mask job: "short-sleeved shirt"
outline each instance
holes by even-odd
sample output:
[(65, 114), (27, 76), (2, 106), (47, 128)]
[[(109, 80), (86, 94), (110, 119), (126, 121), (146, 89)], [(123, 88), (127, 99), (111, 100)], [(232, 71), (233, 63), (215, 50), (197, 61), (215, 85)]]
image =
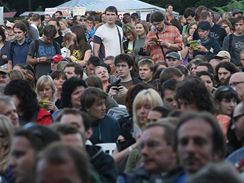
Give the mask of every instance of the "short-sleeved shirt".
[[(107, 56), (116, 56), (120, 54), (121, 54), (121, 50), (123, 34), (122, 28), (116, 25), (113, 27), (111, 27), (106, 24), (104, 24), (97, 29), (94, 36), (94, 43), (100, 44), (100, 50), (99, 57), (102, 58), (106, 57)], [(119, 34), (120, 32), (120, 38), (119, 36), (118, 32)], [(119, 29), (119, 33), (118, 31)]]
[(7, 50), (7, 59), (12, 61), (13, 66), (15, 66), (17, 64), (24, 65), (22, 66), (26, 65), (27, 54), (28, 54), (30, 44), (31, 40), (26, 39), (24, 43), (20, 45), (20, 44), (17, 43), (17, 41), (15, 41), (11, 43), (10, 44)]
[[(40, 38), (39, 41), (38, 39), (39, 43), (37, 54), (36, 52), (35, 54), (35, 41), (33, 41), (30, 45), (29, 52), (28, 54), (32, 56), (35, 55), (35, 57), (39, 58), (40, 57), (46, 57), (51, 59), (54, 55), (59, 54), (61, 54), (60, 47), (58, 43), (48, 43), (50, 44), (44, 43)], [(54, 44), (57, 44), (57, 51), (55, 48)]]
[[(228, 51), (230, 53), (231, 57), (231, 62), (238, 66), (242, 65), (241, 64), (240, 59), (240, 53), (242, 49), (243, 51), (244, 47), (244, 36), (237, 36), (233, 34), (231, 35), (226, 36), (223, 42), (223, 44), (222, 49)], [(230, 40), (230, 36), (232, 36), (232, 40)], [(229, 45), (230, 44), (232, 45)]]

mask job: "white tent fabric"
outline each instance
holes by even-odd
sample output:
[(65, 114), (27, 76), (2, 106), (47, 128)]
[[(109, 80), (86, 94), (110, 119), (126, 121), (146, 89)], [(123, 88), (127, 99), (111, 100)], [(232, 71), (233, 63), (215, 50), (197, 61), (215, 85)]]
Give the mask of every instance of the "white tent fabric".
[(166, 10), (160, 7), (156, 6), (137, 0), (71, 0), (56, 7), (85, 7), (87, 11), (99, 11), (103, 12), (108, 6), (115, 6), (118, 10), (119, 11), (126, 11), (130, 10), (137, 11), (141, 11), (146, 10), (144, 11), (153, 10), (159, 10), (163, 11)]

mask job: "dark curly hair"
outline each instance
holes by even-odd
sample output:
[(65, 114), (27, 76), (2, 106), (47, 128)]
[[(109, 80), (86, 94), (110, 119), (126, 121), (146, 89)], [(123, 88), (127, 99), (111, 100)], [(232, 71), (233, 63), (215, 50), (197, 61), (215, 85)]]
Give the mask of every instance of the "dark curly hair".
[(82, 86), (86, 88), (87, 87), (85, 81), (81, 79), (74, 77), (73, 77), (69, 79), (64, 82), (63, 85), (61, 93), (61, 102), (62, 108), (71, 108), (72, 106), (71, 100), (71, 96), (74, 91), (77, 87)]
[(177, 101), (180, 99), (185, 100), (191, 104), (195, 104), (198, 110), (201, 111), (206, 111), (211, 113), (215, 113), (215, 109), (211, 95), (204, 84), (199, 78), (195, 77), (188, 77), (183, 81), (178, 84), (176, 89), (176, 93), (175, 97)]
[(17, 107), (19, 113), (21, 114), (20, 117), (23, 121), (25, 123), (30, 122), (39, 109), (39, 107), (36, 93), (35, 92), (28, 82), (29, 81), (18, 79), (17, 80), (13, 80), (9, 82), (6, 86), (4, 90), (4, 94), (7, 95), (12, 96), (16, 96), (20, 101), (19, 105)]

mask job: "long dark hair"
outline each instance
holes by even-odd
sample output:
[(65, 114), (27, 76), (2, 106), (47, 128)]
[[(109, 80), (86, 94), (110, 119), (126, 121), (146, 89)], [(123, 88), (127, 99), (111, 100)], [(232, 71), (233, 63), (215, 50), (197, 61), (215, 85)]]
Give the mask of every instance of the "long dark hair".
[(38, 112), (39, 108), (38, 103), (37, 96), (35, 92), (28, 82), (24, 80), (18, 79), (17, 80), (13, 80), (9, 82), (6, 86), (4, 90), (4, 94), (7, 95), (12, 96), (16, 96), (20, 101), (19, 105), (17, 106), (18, 112), (20, 112), (21, 113), (20, 118), (22, 118), (23, 122), (26, 123), (31, 121), (36, 113)]
[(87, 42), (85, 32), (85, 27), (80, 25), (74, 25), (71, 29), (71, 30), (76, 36), (76, 43), (70, 47), (70, 49), (71, 51), (77, 49), (75, 50), (80, 50), (82, 54), (83, 58), (84, 57), (85, 51), (89, 49), (90, 47), (90, 46)]
[(71, 97), (72, 94), (77, 87), (82, 86), (86, 88), (86, 84), (84, 80), (74, 77), (73, 77), (69, 79), (64, 82), (63, 85), (61, 95), (61, 102), (62, 108), (72, 108)]

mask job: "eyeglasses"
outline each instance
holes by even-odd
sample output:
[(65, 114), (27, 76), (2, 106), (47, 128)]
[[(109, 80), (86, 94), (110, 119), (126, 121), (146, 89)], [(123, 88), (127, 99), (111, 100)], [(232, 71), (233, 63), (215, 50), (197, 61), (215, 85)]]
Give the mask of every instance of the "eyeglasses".
[(244, 81), (238, 81), (234, 82), (228, 84), (231, 86), (235, 86), (239, 84), (243, 84), (244, 82)]

